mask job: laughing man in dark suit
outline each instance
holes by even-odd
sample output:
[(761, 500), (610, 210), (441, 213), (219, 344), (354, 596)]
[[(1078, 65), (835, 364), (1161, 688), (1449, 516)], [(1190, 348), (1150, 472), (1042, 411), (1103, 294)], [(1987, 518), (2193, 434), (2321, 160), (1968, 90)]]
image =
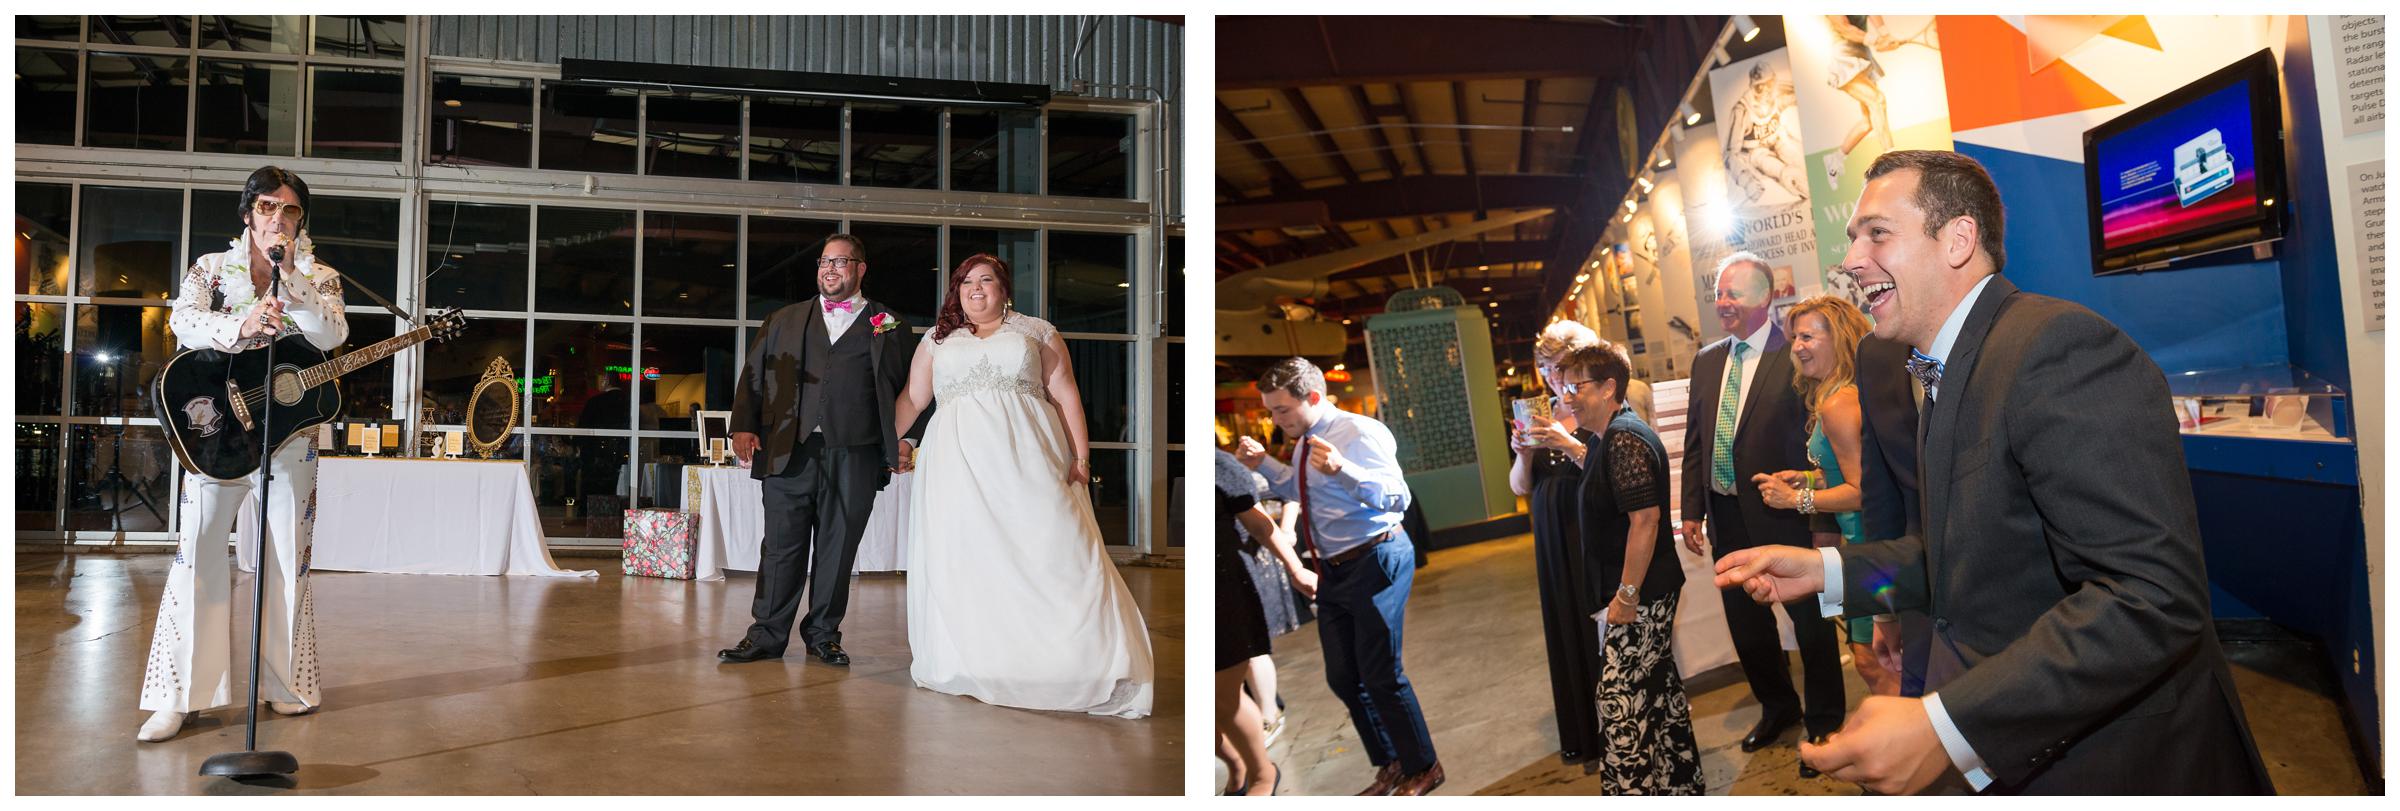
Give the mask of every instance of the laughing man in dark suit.
[(1849, 227), (1851, 244), (1840, 272), (1854, 275), (1880, 336), (1914, 346), (1908, 365), (1928, 390), (1921, 465), (1922, 534), (1822, 551), (1764, 547), (1730, 554), (1718, 561), (1718, 585), (1739, 585), (1760, 601), (1789, 601), (1815, 594), (1824, 612), (1861, 616), (1914, 608), (1931, 615), (1933, 627), (1924, 698), (1869, 696), (1826, 746), (1802, 746), (1802, 757), (1830, 775), (1886, 793), (1915, 793), (1963, 776), (1969, 788), (1997, 793), (2248, 794), (2272, 792), (2211, 623), (2210, 597), (2192, 493), (2162, 371), (2121, 330), (2079, 304), (2021, 292), (2003, 277), (2002, 203), (1990, 176), (1975, 161), (1952, 152), (1898, 151), (1876, 160)]

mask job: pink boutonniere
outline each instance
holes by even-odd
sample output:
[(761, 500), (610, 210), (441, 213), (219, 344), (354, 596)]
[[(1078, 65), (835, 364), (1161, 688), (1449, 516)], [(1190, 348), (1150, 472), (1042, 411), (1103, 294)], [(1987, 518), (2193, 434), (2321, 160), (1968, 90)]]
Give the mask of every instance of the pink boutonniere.
[(870, 317), (870, 324), (873, 329), (873, 334), (879, 335), (899, 326), (899, 321), (888, 313), (877, 313)]

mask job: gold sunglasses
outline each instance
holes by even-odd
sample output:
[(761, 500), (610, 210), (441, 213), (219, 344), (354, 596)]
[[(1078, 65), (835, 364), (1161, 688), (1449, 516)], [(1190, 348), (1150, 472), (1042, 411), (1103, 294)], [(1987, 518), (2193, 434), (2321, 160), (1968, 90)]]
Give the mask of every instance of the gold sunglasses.
[(296, 221), (304, 217), (304, 208), (299, 205), (262, 197), (254, 201), (252, 208), (257, 215), (263, 217), (281, 216), (285, 219)]

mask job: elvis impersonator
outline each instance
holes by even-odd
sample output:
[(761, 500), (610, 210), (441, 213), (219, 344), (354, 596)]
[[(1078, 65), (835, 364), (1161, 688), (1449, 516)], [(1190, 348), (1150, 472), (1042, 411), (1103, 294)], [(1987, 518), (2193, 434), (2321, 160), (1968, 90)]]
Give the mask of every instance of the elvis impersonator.
[[(297, 174), (269, 165), (251, 173), (241, 193), (239, 215), (245, 229), (226, 251), (197, 257), (182, 280), (169, 324), (182, 348), (241, 352), (261, 349), (277, 338), (297, 332), (318, 348), (330, 351), (344, 343), (348, 333), (338, 276), (314, 258), (306, 227), (310, 191)], [(232, 704), (230, 603), (233, 589), (224, 544), (244, 499), (252, 495), (266, 468), (231, 481), (186, 472), (180, 506), (179, 548), (164, 587), (139, 705), (153, 713), (137, 733), (140, 741), (155, 742), (174, 738), (190, 713)], [(308, 574), (314, 517), (317, 452), (308, 432), (296, 433), (274, 452), (270, 513), (263, 520), (273, 554), (260, 561), (259, 581), (266, 588), (262, 652), (265, 671), (261, 688), (271, 710), (289, 716), (316, 711), (321, 702)], [(273, 267), (268, 251), (279, 245), (286, 252), (281, 299), (266, 296)]]

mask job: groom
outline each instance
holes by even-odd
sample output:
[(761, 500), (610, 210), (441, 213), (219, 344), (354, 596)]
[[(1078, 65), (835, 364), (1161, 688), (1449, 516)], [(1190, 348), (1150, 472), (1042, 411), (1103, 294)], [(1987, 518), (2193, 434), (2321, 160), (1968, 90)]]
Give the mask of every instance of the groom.
[(766, 320), (738, 379), (731, 419), (734, 450), (761, 483), (765, 528), (750, 628), (737, 646), (717, 652), (721, 661), (738, 663), (781, 658), (785, 653), (804, 583), (809, 594), (809, 613), (799, 622), (806, 649), (831, 666), (850, 663), (839, 639), (856, 553), (876, 495), (894, 472), (906, 472), (926, 421), (921, 416), (902, 438), (892, 424), (896, 394), (905, 386), (917, 339), (895, 313), (859, 293), (868, 262), (863, 243), (851, 234), (827, 237), (816, 265), (819, 297), (781, 308)]

